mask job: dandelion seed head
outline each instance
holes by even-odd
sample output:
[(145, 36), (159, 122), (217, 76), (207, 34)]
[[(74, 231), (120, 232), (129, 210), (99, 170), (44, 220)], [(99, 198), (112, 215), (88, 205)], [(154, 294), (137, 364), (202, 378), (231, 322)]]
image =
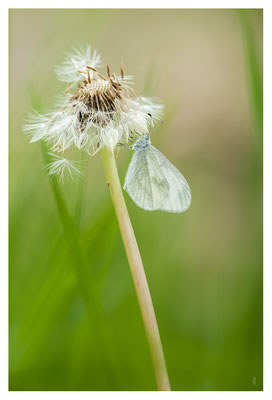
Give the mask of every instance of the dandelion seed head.
[[(72, 147), (83, 149), (92, 156), (105, 147), (113, 152), (118, 143), (126, 144), (135, 132), (139, 135), (147, 133), (157, 120), (161, 119), (163, 106), (155, 103), (150, 99), (137, 96), (132, 88), (133, 77), (125, 74), (124, 67), (121, 62), (120, 75), (111, 72), (109, 66), (106, 67), (106, 74), (102, 75), (98, 70), (101, 65), (101, 56), (95, 51), (88, 47), (77, 49), (72, 53), (68, 53), (64, 61), (56, 70), (59, 79), (68, 83), (66, 90), (56, 104), (56, 110), (42, 115), (36, 112), (32, 112), (24, 127), (24, 132), (31, 137), (31, 142), (42, 140), (50, 143), (52, 151), (63, 152)], [(67, 171), (75, 171), (73, 162), (72, 164), (63, 157), (52, 162), (48, 170), (49, 174), (57, 173), (61, 176)]]

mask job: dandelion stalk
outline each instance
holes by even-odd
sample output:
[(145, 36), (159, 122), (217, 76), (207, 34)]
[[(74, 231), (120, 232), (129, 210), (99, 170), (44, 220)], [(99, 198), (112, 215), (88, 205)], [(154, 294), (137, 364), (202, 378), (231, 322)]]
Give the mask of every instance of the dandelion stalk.
[(113, 152), (105, 148), (101, 152), (102, 159), (107, 180), (120, 229), (123, 241), (134, 283), (141, 311), (151, 355), (157, 384), (158, 390), (164, 391), (171, 390), (163, 351), (158, 327), (155, 314), (149, 289), (142, 261), (138, 246), (123, 195), (116, 164)]

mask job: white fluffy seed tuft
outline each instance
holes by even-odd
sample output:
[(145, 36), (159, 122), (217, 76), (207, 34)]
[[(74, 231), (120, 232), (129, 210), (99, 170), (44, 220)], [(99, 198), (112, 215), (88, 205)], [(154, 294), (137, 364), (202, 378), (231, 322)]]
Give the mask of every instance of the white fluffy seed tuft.
[(81, 161), (72, 161), (67, 159), (63, 157), (61, 157), (53, 153), (47, 153), (54, 158), (55, 158), (55, 160), (45, 165), (44, 164), (44, 169), (47, 170), (49, 176), (58, 175), (59, 179), (59, 181), (63, 182), (65, 177), (66, 176), (72, 179), (72, 180), (80, 178), (83, 176)]
[[(76, 83), (81, 79), (81, 73), (78, 71), (86, 69), (86, 64), (94, 68), (98, 68), (102, 65), (101, 61), (101, 57), (96, 50), (92, 51), (91, 46), (80, 47), (73, 49), (73, 52), (68, 52), (65, 59), (61, 65), (56, 67), (55, 70), (59, 80), (63, 82)], [(91, 76), (93, 75), (93, 71), (90, 71)]]

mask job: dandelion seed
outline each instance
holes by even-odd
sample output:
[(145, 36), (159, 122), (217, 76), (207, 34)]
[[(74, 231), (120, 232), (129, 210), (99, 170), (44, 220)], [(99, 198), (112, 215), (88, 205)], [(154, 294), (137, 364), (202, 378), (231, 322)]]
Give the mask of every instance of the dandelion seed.
[(72, 53), (67, 53), (65, 59), (61, 65), (56, 67), (55, 71), (60, 81), (66, 82), (71, 84), (75, 84), (79, 80), (81, 79), (80, 73), (77, 71), (86, 68), (86, 65), (90, 65), (94, 68), (98, 68), (102, 66), (101, 57), (95, 49), (92, 53), (91, 46), (83, 46), (78, 48), (74, 48)]
[(34, 110), (34, 111), (30, 113), (28, 119), (26, 123), (23, 127), (23, 131), (30, 136), (31, 136), (31, 138), (30, 142), (34, 142), (43, 139), (46, 135), (48, 120), (48, 116), (39, 114), (39, 113)]
[(82, 167), (80, 164), (82, 162), (78, 161), (72, 161), (67, 159), (63, 157), (61, 157), (53, 153), (47, 153), (54, 158), (55, 158), (55, 161), (53, 161), (45, 165), (44, 164), (44, 169), (47, 170), (49, 176), (54, 175), (58, 175), (61, 182), (65, 181), (64, 180), (65, 175), (66, 175), (72, 179), (77, 179), (82, 177), (83, 176)]

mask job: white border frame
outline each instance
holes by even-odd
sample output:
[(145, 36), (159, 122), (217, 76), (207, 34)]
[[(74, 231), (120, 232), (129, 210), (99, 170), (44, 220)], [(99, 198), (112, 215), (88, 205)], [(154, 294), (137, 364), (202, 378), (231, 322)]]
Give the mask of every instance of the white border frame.
[[(272, 141), (271, 110), (272, 106), (271, 93), (272, 54), (271, 49), (272, 27), (272, 11), (271, 1), (207, 1), (179, 1), (168, 0), (167, 2), (157, 1), (140, 0), (133, 2), (100, 0), (96, 2), (92, 1), (82, 0), (76, 2), (77, 7), (74, 7), (75, 2), (69, 1), (49, 0), (38, 3), (33, 0), (29, 1), (2, 1), (0, 17), (1, 21), (1, 52), (8, 58), (8, 8), (191, 8), (264, 8), (264, 14), (264, 350), (264, 392), (173, 392), (169, 393), (157, 392), (8, 392), (8, 305), (8, 238), (7, 234), (8, 220), (8, 198), (5, 194), (0, 196), (1, 200), (1, 262), (1, 289), (2, 323), (0, 331), (1, 358), (0, 387), (1, 399), (14, 396), (22, 398), (46, 398), (50, 396), (50, 399), (71, 398), (80, 397), (85, 398), (103, 398), (109, 396), (114, 399), (126, 398), (150, 398), (154, 396), (165, 397), (172, 397), (188, 399), (194, 398), (199, 396), (204, 399), (208, 399), (221, 397), (244, 398), (259, 396), (266, 398), (272, 398), (271, 368), (272, 348), (272, 321), (271, 317), (272, 309), (271, 281), (272, 259), (270, 250), (272, 246), (272, 231), (271, 226), (272, 218), (272, 158), (270, 154)], [(1, 116), (5, 122), (2, 128), (1, 164), (1, 187), (8, 191), (8, 176), (7, 172), (8, 160), (8, 105), (5, 95), (1, 95)], [(1, 91), (8, 94), (8, 63), (1, 62), (1, 68), (2, 76), (6, 91)]]

